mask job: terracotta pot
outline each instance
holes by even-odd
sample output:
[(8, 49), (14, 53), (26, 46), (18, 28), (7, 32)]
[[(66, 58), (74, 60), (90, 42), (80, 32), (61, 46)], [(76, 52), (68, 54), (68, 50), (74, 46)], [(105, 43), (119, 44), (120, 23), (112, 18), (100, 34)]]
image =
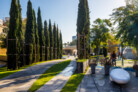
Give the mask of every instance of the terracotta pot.
[(105, 75), (109, 75), (111, 65), (105, 65), (104, 68), (105, 71)]
[(91, 70), (92, 74), (95, 74), (95, 70), (96, 64), (91, 64), (90, 67), (91, 65)]

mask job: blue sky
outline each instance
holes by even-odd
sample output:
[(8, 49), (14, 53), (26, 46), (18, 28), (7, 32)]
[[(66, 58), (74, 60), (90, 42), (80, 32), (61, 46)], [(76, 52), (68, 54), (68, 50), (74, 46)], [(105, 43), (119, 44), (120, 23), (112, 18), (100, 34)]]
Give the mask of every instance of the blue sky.
[[(53, 24), (54, 22), (57, 24), (62, 32), (63, 36), (63, 42), (67, 42), (72, 40), (72, 36), (75, 35), (76, 35), (76, 24), (77, 18), (78, 6), (79, 0), (31, 0), (33, 5), (34, 10), (35, 9), (37, 15), (37, 12), (39, 6), (40, 6), (42, 14), (42, 18), (43, 22), (45, 20), (49, 21), (47, 20), (51, 19), (52, 21)], [(104, 19), (105, 18), (109, 18), (109, 16), (112, 12), (113, 9), (118, 7), (120, 6), (124, 6), (125, 4), (124, 0), (88, 0), (89, 3), (91, 23), (92, 24), (95, 19), (100, 18)], [(9, 16), (9, 12), (10, 8), (11, 0), (0, 0), (0, 19), (2, 19)], [(28, 0), (20, 0), (22, 8), (22, 15), (24, 19), (26, 17), (27, 5)]]

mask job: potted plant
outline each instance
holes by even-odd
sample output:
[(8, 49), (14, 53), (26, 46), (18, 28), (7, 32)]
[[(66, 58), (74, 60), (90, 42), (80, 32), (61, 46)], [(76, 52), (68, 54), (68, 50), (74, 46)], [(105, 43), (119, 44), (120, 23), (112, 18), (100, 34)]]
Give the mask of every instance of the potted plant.
[(108, 58), (105, 58), (104, 63), (104, 65), (105, 75), (109, 75), (111, 64), (111, 59), (108, 60)]
[(135, 64), (133, 67), (134, 70), (135, 68), (136, 76), (137, 78), (138, 76), (138, 65)]
[(97, 63), (96, 65), (96, 60), (91, 59), (89, 62), (89, 66), (91, 67), (91, 73), (94, 74), (95, 74), (95, 70)]

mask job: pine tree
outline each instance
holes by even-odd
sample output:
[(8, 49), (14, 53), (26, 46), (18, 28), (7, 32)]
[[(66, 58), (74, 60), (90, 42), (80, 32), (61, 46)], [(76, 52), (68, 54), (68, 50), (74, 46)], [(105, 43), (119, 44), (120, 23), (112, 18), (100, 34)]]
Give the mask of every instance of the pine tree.
[(28, 65), (32, 63), (33, 61), (33, 47), (35, 39), (34, 34), (34, 28), (33, 17), (33, 13), (32, 4), (30, 0), (28, 1), (27, 12), (27, 17), (26, 30), (25, 37), (25, 41), (26, 51), (25, 49), (26, 57), (26, 64)]
[(45, 47), (45, 54), (46, 52), (45, 56), (46, 60), (49, 60), (50, 58), (49, 52), (50, 50), (49, 51), (50, 43), (49, 32), (47, 22), (46, 20), (44, 23), (44, 33), (46, 40), (45, 38), (45, 42), (46, 46), (45, 44), (46, 49)]
[(36, 53), (36, 61), (37, 63), (40, 59), (40, 51), (39, 38), (37, 25), (36, 20), (35, 11), (33, 9), (33, 15), (34, 19), (33, 23), (34, 21), (34, 27), (35, 37), (35, 41)]
[(53, 49), (54, 47), (53, 52), (53, 58), (56, 59), (57, 57), (57, 33), (56, 24), (54, 22), (53, 33), (54, 42), (54, 46)]
[(38, 16), (37, 20), (38, 28), (39, 39), (40, 47), (40, 61), (44, 61), (45, 59), (45, 40), (43, 26), (42, 24), (41, 11), (39, 6), (38, 11)]
[(78, 57), (78, 58), (83, 59), (84, 58), (88, 58), (89, 52), (88, 54), (89, 48), (89, 38), (90, 24), (89, 14), (88, 1), (86, 0), (80, 0), (79, 5), (78, 13), (77, 26), (77, 37), (78, 35), (77, 43)]
[(7, 47), (8, 61), (7, 59), (8, 63), (7, 62), (8, 69), (13, 69), (14, 70), (18, 68), (18, 64), (17, 55), (16, 56), (17, 52), (17, 42), (16, 38), (19, 25), (19, 16), (18, 18), (19, 12), (17, 2), (17, 0), (12, 0), (11, 4), (10, 13), (9, 29), (8, 36), (8, 49)]
[(58, 26), (57, 27), (57, 59), (61, 58), (60, 57), (60, 53), (59, 55), (60, 51), (60, 38)]
[(49, 20), (49, 29), (50, 41), (50, 58), (52, 61), (53, 57), (53, 47), (54, 43), (53, 34), (51, 22), (51, 20)]
[(21, 15), (22, 8), (21, 10), (20, 0), (18, 0), (18, 5), (19, 13), (18, 18), (19, 16), (19, 25), (17, 33), (18, 45), (18, 52), (17, 50), (18, 54), (18, 57), (19, 65), (17, 66), (21, 67), (19, 66), (24, 66), (25, 64), (24, 54), (23, 56), (24, 52), (24, 42), (23, 41), (24, 37), (22, 27), (22, 13)]
[(63, 52), (63, 44), (62, 37), (62, 33), (60, 31), (60, 60), (62, 58)]

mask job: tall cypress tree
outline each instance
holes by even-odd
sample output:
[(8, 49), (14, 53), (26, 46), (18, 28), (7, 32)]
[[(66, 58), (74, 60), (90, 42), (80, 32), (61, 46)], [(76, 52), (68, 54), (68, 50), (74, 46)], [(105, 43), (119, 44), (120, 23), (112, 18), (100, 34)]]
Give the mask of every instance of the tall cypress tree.
[(36, 27), (36, 23), (35, 25), (36, 21), (35, 13), (34, 9), (32, 10), (33, 14), (33, 26), (34, 24), (33, 29), (34, 38), (33, 45), (33, 63), (36, 62), (36, 40), (35, 35)]
[(41, 61), (45, 60), (45, 40), (43, 26), (42, 24), (41, 11), (39, 6), (38, 11), (38, 16), (37, 20), (38, 28), (39, 39), (40, 47), (40, 61)]
[(57, 27), (57, 59), (61, 58), (60, 57), (60, 53), (59, 55), (60, 51), (60, 36), (58, 26)]
[(89, 58), (90, 52), (90, 41), (89, 43), (90, 39), (89, 40), (90, 36), (90, 20), (89, 11), (88, 0), (86, 0), (86, 12), (87, 16), (86, 14), (87, 18), (85, 26), (86, 25), (85, 33), (86, 35), (86, 58)]
[(33, 15), (34, 19), (33, 23), (34, 21), (34, 27), (35, 37), (35, 41), (36, 53), (36, 61), (37, 63), (40, 59), (40, 51), (39, 38), (37, 25), (36, 20), (35, 11), (33, 9)]
[(18, 64), (17, 55), (16, 56), (17, 52), (17, 43), (16, 38), (19, 25), (19, 16), (18, 18), (19, 12), (17, 2), (17, 0), (12, 0), (11, 4), (10, 13), (9, 29), (8, 36), (8, 49), (7, 47), (8, 61), (7, 59), (8, 63), (7, 62), (8, 69), (13, 69), (14, 70), (18, 68)]
[(63, 52), (63, 45), (62, 34), (60, 30), (60, 58), (62, 58)]
[(18, 43), (18, 56), (19, 66), (24, 66), (25, 64), (25, 60), (23, 56), (24, 52), (24, 42), (23, 41), (24, 37), (22, 27), (22, 16), (21, 11), (22, 11), (20, 3), (20, 0), (18, 0), (18, 5), (19, 13), (18, 18), (19, 16), (19, 25), (17, 33)]
[(52, 27), (51, 20), (49, 20), (49, 29), (50, 41), (50, 58), (52, 61), (53, 57), (53, 49), (54, 43), (53, 34)]
[(45, 45), (46, 43), (45, 48), (46, 46), (45, 51), (46, 54), (45, 55), (46, 60), (49, 60), (50, 58), (50, 54), (49, 56), (50, 52), (49, 54), (50, 49), (49, 51), (50, 44), (50, 40), (49, 35), (50, 37), (49, 32), (47, 22), (46, 20), (44, 23), (44, 34), (46, 39), (45, 40)]
[(53, 58), (56, 59), (57, 57), (57, 33), (56, 24), (54, 22), (53, 33), (54, 41), (54, 45), (53, 49), (54, 47), (53, 52)]
[(30, 0), (28, 1), (27, 12), (27, 19), (26, 28), (25, 37), (25, 41), (26, 51), (25, 49), (26, 57), (26, 64), (28, 65), (32, 63), (33, 59), (33, 47), (35, 39), (34, 34), (34, 28), (33, 17), (33, 13), (32, 4)]
[(88, 54), (87, 51), (88, 53), (88, 47), (86, 47), (90, 45), (88, 44), (89, 40), (89, 34), (90, 28), (89, 30), (90, 23), (89, 18), (89, 14), (88, 1), (86, 0), (80, 0), (79, 5), (78, 13), (77, 26), (77, 37), (78, 35), (77, 43), (78, 57), (78, 58), (82, 59), (83, 58), (87, 58)]

